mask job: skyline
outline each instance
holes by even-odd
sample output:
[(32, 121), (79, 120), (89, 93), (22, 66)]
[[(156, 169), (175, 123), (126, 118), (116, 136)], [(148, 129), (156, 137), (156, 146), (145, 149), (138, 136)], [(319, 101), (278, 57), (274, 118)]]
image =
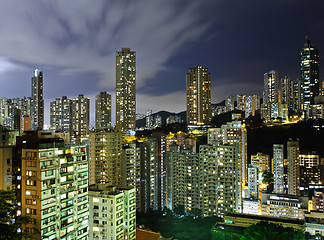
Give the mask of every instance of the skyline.
[[(273, 69), (279, 72), (279, 78), (289, 74), (294, 79), (300, 76), (300, 51), (305, 41), (305, 34), (320, 50), (324, 43), (324, 22), (320, 15), (321, 1), (295, 1), (263, 3), (252, 1), (248, 4), (236, 1), (229, 3), (225, 1), (202, 1), (198, 3), (193, 1), (169, 1), (165, 3), (158, 1), (139, 1), (135, 3), (126, 1), (112, 2), (102, 1), (94, 5), (88, 1), (83, 1), (77, 5), (60, 1), (53, 3), (45, 3), (35, 0), (26, 5), (22, 0), (18, 6), (10, 1), (0, 3), (2, 26), (0, 30), (0, 77), (1, 85), (0, 96), (8, 98), (30, 96), (30, 83), (33, 71), (36, 67), (44, 72), (45, 123), (49, 124), (49, 102), (66, 95), (69, 99), (81, 94), (91, 98), (91, 123), (94, 123), (94, 96), (101, 91), (106, 91), (112, 95), (112, 116), (115, 123), (115, 53), (123, 47), (128, 47), (137, 52), (137, 113), (144, 113), (148, 109), (155, 111), (164, 110), (175, 112), (184, 111), (186, 104), (185, 76), (189, 68), (199, 65), (207, 68), (211, 74), (212, 96), (212, 103), (220, 102), (229, 95), (244, 94), (262, 94), (263, 86), (263, 74)], [(233, 2), (238, 6), (233, 8)]]

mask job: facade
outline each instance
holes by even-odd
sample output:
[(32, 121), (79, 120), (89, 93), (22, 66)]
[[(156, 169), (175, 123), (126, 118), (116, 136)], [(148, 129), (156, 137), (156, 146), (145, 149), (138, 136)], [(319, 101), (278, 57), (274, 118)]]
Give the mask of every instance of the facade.
[(251, 164), (253, 165), (257, 165), (259, 169), (259, 173), (261, 174), (266, 171), (270, 171), (270, 156), (268, 155), (266, 155), (260, 152), (259, 152), (255, 155), (251, 155)]
[(247, 132), (245, 128), (240, 121), (233, 121), (226, 124), (222, 125), (220, 129), (216, 128), (212, 129), (208, 133), (208, 143), (214, 145), (226, 145), (226, 144), (238, 147), (238, 156), (236, 172), (238, 178), (237, 187), (236, 211), (241, 213), (242, 207), (242, 189), (243, 185), (246, 185), (247, 181)]
[(256, 95), (252, 95), (254, 96), (248, 96), (245, 103), (245, 118), (248, 118), (250, 116), (255, 116), (256, 112), (256, 111), (260, 109), (260, 96)]
[(324, 104), (322, 103), (320, 104), (316, 104), (310, 105), (307, 113), (307, 119), (324, 119)]
[(189, 72), (186, 76), (186, 88), (187, 102), (186, 100), (187, 108), (187, 125), (197, 125), (206, 124), (211, 121), (211, 84), (210, 73), (208, 73), (208, 69), (198, 65), (194, 68), (190, 68)]
[(6, 127), (0, 126), (0, 171), (1, 175), (0, 180), (0, 189), (3, 190), (7, 190), (12, 189), (12, 178), (13, 168), (12, 170), (13, 165), (13, 161), (12, 157), (13, 153), (12, 146), (10, 142), (9, 130)]
[(300, 193), (300, 170), (299, 163), (300, 165), (299, 156), (299, 142), (298, 140), (296, 141), (289, 139), (287, 143), (287, 157), (288, 165), (287, 163), (288, 171), (288, 194), (298, 196)]
[(111, 129), (107, 129), (103, 130), (97, 130), (89, 133), (89, 180), (90, 184), (107, 184), (117, 186), (121, 186), (122, 182), (121, 178), (122, 140), (122, 135), (119, 131)]
[(274, 70), (272, 70), (264, 74), (264, 96), (263, 103), (278, 103), (279, 101), (279, 83), (278, 72)]
[(72, 101), (65, 96), (63, 96), (62, 99), (58, 98), (50, 103), (50, 127), (56, 131), (67, 132), (73, 131), (72, 124), (73, 119), (72, 112), (74, 112), (72, 109)]
[(265, 104), (265, 103), (261, 105), (261, 118), (263, 118), (266, 122), (273, 121), (277, 119), (280, 119), (284, 121), (288, 121), (288, 105), (277, 102), (278, 103), (269, 103)]
[(300, 111), (301, 109), (301, 79), (297, 79), (297, 80), (293, 82), (293, 110), (296, 111)]
[(17, 138), (17, 145), (21, 150), (21, 214), (29, 216), (34, 220), (34, 224), (30, 224), (26, 225), (26, 230), (36, 227), (40, 232), (34, 232), (34, 239), (60, 239), (64, 240), (73, 239), (84, 240), (88, 239), (88, 168), (87, 154), (85, 146), (65, 146), (63, 140), (54, 137), (54, 133), (49, 131), (34, 131)]
[(83, 137), (87, 137), (89, 133), (90, 109), (90, 100), (89, 98), (85, 98), (83, 94), (79, 94), (76, 98), (72, 99), (72, 111), (73, 115), (72, 124), (73, 131), (75, 131), (76, 135), (79, 136)]
[(135, 188), (120, 188), (113, 186), (98, 184), (100, 185), (89, 185), (89, 239), (98, 240), (109, 240), (107, 239), (120, 240), (125, 239), (132, 240), (136, 240), (136, 207)]
[(262, 193), (262, 216), (276, 217), (285, 218), (297, 219), (304, 220), (304, 215), (308, 208), (308, 197), (299, 197), (290, 195), (278, 194), (266, 193)]
[(121, 167), (121, 176), (122, 182), (121, 186), (135, 188), (136, 190), (136, 201), (137, 209), (141, 208), (140, 207), (141, 201), (140, 203), (141, 197), (140, 195), (141, 191), (141, 181), (140, 177), (141, 177), (140, 155), (140, 148), (137, 147), (136, 143), (124, 143), (123, 146), (122, 150)]
[(32, 92), (31, 103), (31, 129), (34, 130), (43, 129), (44, 121), (44, 110), (43, 89), (43, 72), (37, 69), (34, 70), (34, 75), (32, 78), (32, 89), (31, 94)]
[(246, 95), (244, 95), (238, 94), (237, 97), (237, 109), (243, 111), (245, 110), (246, 100)]
[(201, 170), (199, 162), (199, 154), (193, 153), (191, 150), (182, 148), (176, 144), (172, 144), (170, 147), (170, 151), (166, 152), (166, 160), (168, 168), (166, 180), (167, 180), (167, 208), (173, 209), (177, 206), (184, 206), (186, 213), (190, 212), (195, 209), (201, 209), (201, 198), (199, 197), (201, 193), (199, 177)]
[(111, 95), (104, 91), (96, 95), (95, 106), (95, 119), (96, 123), (95, 128), (98, 129), (106, 128), (111, 127)]
[(323, 212), (319, 212), (311, 211), (306, 213), (305, 214), (305, 234), (307, 238), (305, 239), (315, 239), (313, 240), (319, 239), (323, 239), (324, 237), (324, 214)]
[(306, 42), (300, 53), (301, 59), (301, 97), (303, 110), (307, 110), (308, 106), (313, 103), (315, 96), (319, 95), (319, 51), (313, 43), (312, 45), (310, 41), (306, 36)]
[(148, 209), (158, 209), (158, 144), (157, 139), (153, 138), (149, 138), (148, 140), (139, 143), (140, 153), (140, 165), (141, 169), (140, 174), (140, 197), (139, 212), (147, 212)]
[[(22, 133), (24, 131), (30, 130), (31, 126), (30, 120), (31, 118), (31, 98), (29, 97), (8, 99), (4, 97), (0, 99), (0, 125), (7, 127), (13, 130), (18, 130)], [(24, 120), (28, 118), (29, 119), (28, 123)]]
[(287, 104), (288, 108), (289, 109), (293, 109), (293, 98), (294, 100), (293, 91), (293, 82), (290, 78), (289, 76), (286, 76), (280, 80), (280, 102), (283, 104)]
[(122, 48), (122, 50), (116, 52), (116, 129), (126, 133), (129, 131), (134, 131), (136, 128), (136, 53), (128, 48)]
[(259, 197), (259, 170), (258, 165), (251, 165), (251, 163), (248, 167), (248, 196), (249, 198), (258, 199)]
[(282, 144), (274, 144), (273, 147), (273, 165), (274, 185), (274, 193), (283, 194), (284, 192), (284, 147)]
[(243, 199), (243, 212), (244, 214), (261, 215), (261, 204), (260, 199)]
[(228, 96), (226, 103), (226, 107), (227, 111), (233, 111), (235, 106), (234, 103), (234, 96), (230, 95), (231, 96)]
[(83, 94), (80, 94), (79, 96), (73, 99), (69, 99), (65, 96), (62, 97), (62, 99), (58, 98), (50, 103), (50, 126), (52, 130), (63, 132), (74, 132), (76, 136), (87, 137), (89, 132), (89, 128), (90, 100), (89, 98), (85, 98)]
[(199, 182), (202, 190), (203, 190), (201, 197), (202, 204), (200, 206), (203, 216), (211, 216), (216, 215), (221, 217), (225, 215), (226, 213), (231, 212), (241, 211), (242, 206), (241, 191), (241, 177), (238, 170), (239, 168), (238, 146), (234, 145), (224, 145), (216, 146), (202, 145), (200, 147), (199, 156), (201, 165)]

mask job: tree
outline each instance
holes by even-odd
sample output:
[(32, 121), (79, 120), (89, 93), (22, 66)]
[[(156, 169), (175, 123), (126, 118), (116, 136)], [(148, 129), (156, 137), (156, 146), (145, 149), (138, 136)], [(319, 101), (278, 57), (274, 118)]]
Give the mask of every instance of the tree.
[(267, 188), (267, 192), (272, 192), (274, 187), (273, 173), (272, 175), (272, 173), (268, 171), (264, 171), (263, 175), (262, 173), (263, 181), (262, 181), (263, 183), (268, 185)]
[(10, 190), (0, 190), (0, 240), (20, 240), (22, 237), (27, 238), (31, 238), (31, 236), (27, 231), (22, 231), (22, 227), (24, 224), (31, 223), (32, 219), (28, 217), (24, 216), (16, 216), (17, 208), (16, 204), (15, 206), (16, 198), (14, 191)]
[(241, 238), (241, 240), (275, 240), (273, 239), (280, 240), (305, 240), (305, 236), (301, 230), (296, 230), (293, 228), (287, 227), (287, 228), (277, 224), (271, 223), (264, 221), (262, 221), (258, 223), (251, 226), (244, 230), (244, 234)]

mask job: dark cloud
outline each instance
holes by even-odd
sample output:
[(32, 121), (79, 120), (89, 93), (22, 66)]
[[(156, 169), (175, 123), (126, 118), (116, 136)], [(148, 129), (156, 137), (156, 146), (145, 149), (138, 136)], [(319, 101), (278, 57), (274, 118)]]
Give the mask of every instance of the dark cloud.
[(303, 44), (306, 33), (320, 49), (324, 47), (324, 19), (321, 11), (324, 6), (323, 0), (306, 1), (302, 0), (247, 1), (233, 0), (200, 1), (184, 0), (121, 0), (117, 1), (107, 0), (92, 1), (88, 0), (69, 1), (63, 0), (50, 1), (36, 0), (5, 0), (0, 2), (0, 97), (22, 97), (30, 94), (30, 79), (34, 67), (42, 69), (45, 77), (44, 90), (47, 106), (50, 100), (63, 95), (74, 97), (81, 93), (92, 97), (101, 90), (106, 90), (113, 94), (115, 86), (115, 52), (123, 47), (129, 47), (137, 52), (137, 76), (138, 112), (143, 112), (147, 109), (179, 111), (185, 109), (185, 75), (190, 67), (201, 65), (208, 67), (212, 77), (212, 98), (214, 102), (220, 101), (228, 95), (235, 95), (239, 93), (254, 94), (262, 94), (263, 73), (272, 69), (278, 70), (280, 76), (290, 75), (294, 78), (299, 77), (299, 52)]

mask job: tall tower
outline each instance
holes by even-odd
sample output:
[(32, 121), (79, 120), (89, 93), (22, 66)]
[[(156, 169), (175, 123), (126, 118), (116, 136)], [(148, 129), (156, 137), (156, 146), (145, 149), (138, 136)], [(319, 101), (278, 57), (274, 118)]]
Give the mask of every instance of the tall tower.
[(32, 91), (31, 112), (31, 126), (32, 130), (42, 129), (43, 128), (44, 120), (44, 110), (43, 89), (43, 72), (37, 69), (34, 70), (34, 75), (32, 78)]
[(284, 181), (283, 183), (284, 175), (284, 148), (283, 144), (274, 144), (273, 147), (273, 164), (274, 184), (274, 193), (283, 194), (284, 192)]
[(302, 48), (301, 53), (301, 96), (302, 106), (303, 110), (306, 110), (308, 105), (312, 104), (315, 96), (319, 95), (319, 51), (313, 43), (312, 45), (306, 35), (306, 43), (304, 44), (304, 48)]
[(127, 131), (134, 130), (136, 129), (136, 55), (135, 51), (130, 51), (130, 48), (122, 48), (122, 50), (116, 52), (116, 129), (122, 131), (123, 133), (127, 133)]
[(264, 99), (263, 103), (277, 103), (279, 99), (279, 85), (278, 72), (274, 70), (272, 70), (264, 74)]
[(299, 142), (291, 139), (289, 139), (287, 143), (287, 150), (288, 170), (288, 194), (293, 195), (299, 195), (300, 193), (300, 188), (299, 190), (300, 184), (300, 170), (299, 149)]
[(209, 123), (211, 120), (211, 84), (210, 75), (207, 68), (203, 68), (200, 64), (194, 67), (196, 68), (190, 68), (186, 76), (187, 103), (187, 124), (197, 125)]
[(95, 106), (95, 112), (96, 110), (95, 116), (96, 126), (95, 124), (96, 129), (98, 129), (107, 128), (111, 126), (111, 95), (104, 91), (105, 92), (100, 92), (100, 93), (96, 95)]

